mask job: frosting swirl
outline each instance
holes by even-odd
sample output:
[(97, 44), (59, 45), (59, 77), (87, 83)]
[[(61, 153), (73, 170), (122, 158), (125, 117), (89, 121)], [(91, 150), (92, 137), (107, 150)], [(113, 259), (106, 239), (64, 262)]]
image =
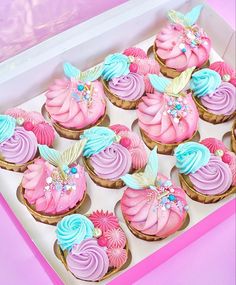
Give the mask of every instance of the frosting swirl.
[(178, 71), (183, 71), (190, 67), (194, 66), (199, 67), (203, 65), (209, 58), (211, 47), (211, 42), (205, 32), (196, 25), (195, 25), (190, 28), (186, 28), (180, 25), (174, 24), (168, 24), (167, 26), (161, 29), (161, 30), (157, 35), (155, 43), (157, 48), (157, 54), (161, 59), (165, 61), (165, 65), (170, 68), (176, 69)]
[(221, 158), (213, 155), (211, 155), (209, 162), (205, 165), (199, 168), (195, 173), (190, 173), (189, 177), (194, 186), (196, 190), (197, 191), (206, 195), (215, 195), (223, 193), (227, 191), (231, 185), (232, 183), (232, 174), (230, 169), (228, 165), (223, 162), (222, 162)]
[(72, 253), (74, 248), (72, 247), (76, 244), (80, 244), (83, 240), (93, 237), (93, 233), (94, 227), (93, 223), (86, 217), (82, 215), (78, 214), (75, 214), (64, 217), (58, 224), (57, 227), (56, 232), (58, 243), (62, 249), (63, 250), (68, 250), (72, 249)]
[(21, 127), (16, 127), (14, 131), (14, 134), (7, 140), (6, 140), (0, 144), (0, 152), (6, 161), (17, 164), (22, 164), (26, 163), (34, 158), (37, 152), (37, 142), (36, 138), (32, 132), (28, 131)]
[(10, 116), (8, 115), (0, 115), (0, 143), (1, 143), (12, 137), (12, 136), (14, 133), (15, 128), (16, 124), (16, 120)]
[(168, 113), (170, 97), (162, 93), (155, 91), (155, 94), (148, 93), (142, 98), (142, 102), (139, 103), (137, 112), (138, 118), (138, 122), (141, 129), (153, 140), (158, 142), (170, 144), (173, 143), (180, 142), (193, 136), (194, 133), (197, 129), (198, 120), (199, 116), (195, 105), (191, 97), (191, 94), (185, 94), (183, 101), (186, 106), (188, 106), (188, 113), (185, 113), (181, 120), (177, 123), (171, 113)]
[(54, 130), (50, 125), (45, 122), (43, 122), (34, 126), (32, 132), (33, 130), (34, 135), (36, 136), (37, 140), (38, 143), (43, 145), (52, 146), (52, 145), (54, 141), (55, 135)]
[(128, 57), (126, 55), (119, 53), (115, 53), (106, 57), (104, 61), (104, 65), (102, 75), (105, 80), (108, 81), (116, 77), (120, 77), (121, 76), (126, 75), (130, 72), (129, 69), (130, 62)]
[(200, 70), (192, 74), (192, 78), (190, 82), (190, 87), (193, 91), (195, 96), (199, 98), (215, 92), (218, 87), (219, 87), (221, 83), (221, 79), (220, 75), (216, 72), (207, 68)]
[(134, 73), (130, 72), (129, 74), (122, 76), (114, 78), (110, 81), (109, 82), (109, 87), (111, 91), (112, 92), (120, 98), (124, 100), (130, 101), (134, 101), (137, 100), (143, 96), (145, 89), (144, 81), (143, 80), (142, 76), (136, 73)]
[(200, 168), (208, 163), (210, 158), (210, 152), (208, 148), (203, 145), (199, 143), (192, 142), (189, 142), (181, 144), (175, 149), (176, 164), (177, 169), (178, 168), (180, 173), (188, 174), (193, 173), (195, 173)]
[(208, 67), (211, 69), (215, 71), (220, 74), (222, 81), (226, 81), (229, 82), (235, 86), (236, 86), (235, 82), (236, 74), (235, 70), (232, 68), (226, 63), (221, 61), (218, 61), (213, 63)]
[(202, 105), (208, 109), (208, 111), (214, 114), (220, 115), (224, 114), (225, 115), (231, 115), (236, 109), (236, 91), (235, 87), (231, 84), (227, 82), (223, 82), (214, 92), (203, 97), (201, 97), (201, 101)]
[(93, 167), (96, 174), (100, 177), (104, 179), (115, 180), (119, 179), (122, 176), (126, 174), (130, 171), (131, 167), (131, 156), (128, 150), (121, 145), (117, 143), (113, 143), (113, 144), (107, 147), (107, 148), (96, 154), (92, 155), (90, 159), (92, 167)]
[(69, 269), (77, 278), (88, 281), (97, 281), (103, 277), (108, 271), (109, 265), (109, 260), (107, 255), (104, 249), (98, 245), (97, 240), (93, 238), (87, 239), (78, 244), (74, 245), (72, 249), (68, 254), (66, 259), (67, 265)]
[[(175, 198), (178, 203), (172, 203), (171, 207), (167, 209), (165, 206), (160, 206), (160, 201), (158, 192), (150, 189), (136, 190), (129, 188), (125, 190), (121, 200), (121, 208), (125, 219), (129, 221), (131, 226), (141, 232), (145, 234), (151, 235), (155, 235), (161, 237), (166, 237), (175, 232), (180, 228), (186, 216), (186, 212), (182, 208), (187, 205), (184, 191), (180, 188), (173, 186), (174, 194)], [(168, 178), (158, 173), (157, 180), (161, 179), (162, 181), (166, 181)]]
[(101, 83), (97, 81), (91, 83), (94, 91), (89, 95), (91, 100), (85, 100), (77, 101), (78, 97), (76, 92), (78, 92), (78, 86), (77, 82), (72, 81), (65, 78), (55, 81), (49, 88), (46, 94), (46, 109), (50, 115), (52, 120), (60, 124), (66, 128), (82, 129), (90, 125), (94, 124), (104, 115), (106, 107), (103, 88)]

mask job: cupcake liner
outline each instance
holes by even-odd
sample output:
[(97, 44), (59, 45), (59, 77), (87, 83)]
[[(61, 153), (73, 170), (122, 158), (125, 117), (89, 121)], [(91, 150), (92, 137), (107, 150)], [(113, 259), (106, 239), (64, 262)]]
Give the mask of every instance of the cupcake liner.
[(236, 110), (233, 114), (229, 115), (217, 115), (209, 112), (201, 103), (199, 99), (194, 96), (192, 96), (193, 100), (194, 101), (199, 113), (200, 118), (204, 120), (213, 124), (217, 124), (225, 122), (235, 117), (236, 115)]
[(35, 210), (34, 206), (30, 205), (24, 197), (24, 194), (25, 190), (22, 186), (22, 184), (21, 183), (17, 189), (17, 197), (20, 202), (24, 205), (25, 205), (28, 210), (34, 218), (38, 221), (46, 224), (55, 225), (64, 217), (71, 214), (79, 212), (79, 209), (82, 205), (85, 200), (87, 195), (85, 191), (84, 194), (84, 195), (81, 201), (79, 201), (75, 207), (71, 209), (67, 212), (62, 214), (53, 215), (49, 215), (40, 213)]
[[(54, 252), (56, 256), (63, 264), (67, 270), (68, 272), (69, 270), (67, 266), (66, 260), (67, 252), (62, 250), (58, 244), (56, 239), (54, 246)], [(112, 276), (123, 269), (125, 266), (127, 262), (128, 264), (128, 258), (126, 262), (126, 263), (119, 268), (110, 268), (108, 272), (99, 280), (97, 282), (104, 280)], [(126, 242), (126, 246), (125, 247), (127, 254), (128, 257), (129, 255), (129, 251), (128, 242)], [(71, 273), (76, 279), (80, 280), (81, 279), (77, 278), (71, 271)], [(89, 282), (93, 282), (91, 281), (86, 281)]]
[(236, 121), (235, 119), (233, 126), (232, 125), (231, 136), (231, 147), (233, 152), (236, 153), (236, 136), (234, 131), (236, 128)]
[(28, 165), (32, 164), (34, 161), (34, 159), (24, 164), (16, 164), (5, 161), (0, 159), (0, 168), (11, 171), (15, 172), (19, 172), (22, 173), (27, 169)]
[[(129, 221), (125, 219), (124, 214), (123, 216), (127, 226), (129, 229), (137, 238), (148, 241), (159, 241), (164, 239), (168, 237), (169, 236), (163, 237), (161, 237), (152, 235), (148, 235), (141, 232), (131, 226)], [(188, 226), (190, 219), (189, 214), (187, 213), (186, 217), (182, 225), (178, 231), (182, 231), (183, 230)]]
[(171, 155), (173, 151), (179, 144), (193, 140), (197, 135), (197, 131), (194, 133), (192, 137), (188, 139), (178, 143), (172, 144), (163, 144), (159, 142), (154, 141), (148, 137), (148, 136), (140, 127), (140, 132), (143, 140), (146, 145), (149, 149), (153, 149), (156, 145), (157, 147), (157, 152), (161, 154)]
[[(155, 42), (154, 41), (153, 48), (153, 52), (156, 60), (160, 65), (160, 70), (163, 75), (170, 78), (174, 78), (180, 75), (181, 73), (181, 72), (174, 69), (166, 66), (164, 61), (158, 56), (156, 50), (157, 50)], [(205, 68), (209, 67), (210, 63), (208, 59), (201, 67), (197, 68), (193, 71), (193, 73), (203, 68)]]
[(138, 105), (141, 100), (142, 97), (137, 100), (133, 101), (128, 101), (120, 99), (120, 98), (111, 92), (108, 86), (106, 81), (102, 79), (102, 81), (106, 95), (112, 104), (113, 104), (118, 107), (123, 109), (130, 110), (136, 109)]
[(124, 182), (120, 179), (114, 181), (101, 178), (96, 175), (90, 163), (88, 158), (83, 157), (83, 162), (86, 169), (90, 177), (94, 182), (96, 184), (103, 187), (108, 188), (119, 189), (125, 186)]
[[(74, 128), (68, 129), (64, 127), (58, 123), (54, 122), (52, 122), (54, 128), (59, 135), (60, 136), (69, 139), (76, 140), (80, 139), (80, 135), (87, 129), (92, 128), (90, 127), (101, 125), (103, 122), (106, 116), (106, 109), (102, 117), (100, 117), (96, 123), (90, 125), (85, 128), (81, 129), (76, 129)], [(45, 112), (51, 121), (51, 117), (50, 114), (46, 111), (45, 104), (42, 107), (42, 113)]]
[(205, 195), (196, 191), (194, 188), (194, 186), (187, 175), (179, 174), (179, 178), (182, 188), (190, 198), (196, 201), (207, 204), (211, 203), (215, 203), (230, 195), (234, 193), (236, 193), (236, 186), (231, 186), (225, 193), (217, 195)]

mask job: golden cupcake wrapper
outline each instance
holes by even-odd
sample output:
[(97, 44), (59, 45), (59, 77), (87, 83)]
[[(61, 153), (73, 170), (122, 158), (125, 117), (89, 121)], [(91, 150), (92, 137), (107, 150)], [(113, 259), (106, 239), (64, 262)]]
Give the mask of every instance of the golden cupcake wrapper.
[(157, 147), (157, 152), (161, 154), (171, 155), (173, 151), (179, 144), (187, 142), (193, 140), (197, 135), (197, 131), (194, 133), (192, 137), (187, 140), (185, 140), (181, 142), (173, 144), (163, 144), (159, 142), (154, 141), (148, 137), (148, 136), (140, 127), (140, 132), (143, 140), (146, 145), (149, 149), (153, 149), (156, 145)]
[(22, 184), (21, 183), (17, 189), (17, 197), (20, 202), (24, 205), (25, 205), (28, 210), (31, 214), (36, 220), (46, 224), (55, 225), (64, 217), (68, 215), (73, 214), (79, 212), (79, 208), (81, 207), (85, 200), (87, 196), (86, 192), (85, 191), (82, 200), (78, 202), (76, 206), (67, 212), (62, 214), (54, 215), (49, 215), (40, 213), (36, 211), (34, 206), (29, 204), (25, 198), (24, 199), (24, 194), (25, 190), (22, 186)]
[(207, 204), (211, 203), (215, 203), (234, 193), (236, 193), (236, 186), (231, 186), (225, 193), (217, 195), (205, 195), (196, 191), (194, 188), (194, 186), (187, 175), (179, 174), (179, 178), (182, 188), (190, 198), (196, 201)]
[(96, 175), (90, 163), (89, 162), (89, 158), (87, 158), (83, 157), (83, 162), (86, 169), (90, 177), (94, 182), (96, 184), (103, 187), (108, 188), (119, 189), (125, 186), (124, 182), (120, 179), (114, 181), (101, 178)]
[[(148, 235), (141, 232), (131, 226), (129, 221), (125, 219), (124, 214), (123, 216), (127, 226), (129, 229), (137, 238), (148, 241), (157, 241), (162, 240), (168, 237), (168, 236), (165, 237), (161, 237), (153, 235)], [(188, 225), (190, 221), (190, 217), (188, 213), (187, 213), (186, 217), (182, 225), (178, 230), (179, 231), (181, 231), (185, 229)]]
[(16, 164), (5, 161), (0, 159), (0, 168), (11, 171), (18, 172), (22, 173), (27, 169), (28, 165), (32, 164), (35, 161), (33, 160), (32, 160), (24, 164)]
[[(69, 139), (74, 140), (78, 140), (80, 139), (80, 135), (83, 134), (84, 131), (92, 127), (96, 126), (101, 125), (106, 117), (106, 109), (102, 117), (100, 117), (96, 123), (90, 125), (85, 128), (81, 129), (73, 129), (75, 128), (68, 129), (64, 127), (58, 123), (52, 122), (54, 128), (59, 135), (60, 136)], [(44, 113), (45, 112), (51, 121), (51, 117), (50, 115), (47, 111), (44, 104), (42, 107), (42, 113)]]
[[(105, 92), (107, 97), (110, 101), (113, 104), (118, 107), (123, 109), (130, 110), (136, 109), (138, 105), (141, 100), (142, 97), (137, 100), (132, 101), (128, 101), (120, 99), (119, 97), (112, 93), (108, 86), (107, 82), (105, 80), (101, 79), (102, 82), (104, 87)], [(144, 94), (145, 96), (145, 93)]]
[(193, 94), (192, 96), (193, 100), (194, 101), (199, 113), (200, 118), (204, 120), (213, 124), (217, 124), (225, 122), (235, 117), (236, 115), (236, 110), (233, 114), (229, 115), (218, 115), (211, 113), (201, 104), (200, 99), (196, 98)]
[[(174, 78), (180, 75), (182, 73), (172, 68), (166, 66), (164, 61), (157, 55), (157, 50), (155, 42), (154, 41), (153, 47), (152, 49), (156, 60), (160, 65), (160, 69), (162, 74), (167, 77), (172, 78)], [(203, 68), (208, 68), (210, 64), (208, 59), (206, 63), (205, 63), (200, 67), (195, 69), (194, 72), (195, 72)]]
[(234, 153), (236, 153), (236, 136), (234, 130), (235, 132), (236, 126), (236, 120), (235, 120), (232, 127), (231, 134), (231, 147)]
[[(73, 276), (75, 276), (76, 279), (81, 280), (78, 278), (68, 269), (66, 261), (67, 252), (62, 250), (58, 244), (57, 241), (55, 241), (54, 246), (54, 252), (56, 256), (63, 264), (67, 270), (68, 271), (70, 271)], [(99, 280), (95, 282), (98, 282), (104, 280), (112, 276), (118, 272), (122, 270), (127, 267), (128, 262), (129, 264), (128, 258), (126, 262), (126, 263), (119, 268), (110, 268), (109, 271)], [(128, 257), (130, 253), (128, 245), (128, 242), (126, 242), (125, 251), (126, 249), (127, 255)], [(87, 282), (89, 282), (88, 280)]]

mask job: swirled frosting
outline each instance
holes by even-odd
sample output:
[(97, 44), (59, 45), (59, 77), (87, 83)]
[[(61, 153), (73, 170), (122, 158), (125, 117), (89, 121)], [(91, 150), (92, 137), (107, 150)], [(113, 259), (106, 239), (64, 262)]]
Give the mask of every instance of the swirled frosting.
[(195, 173), (200, 168), (208, 163), (210, 158), (210, 152), (208, 148), (203, 145), (199, 143), (192, 142), (189, 142), (181, 144), (175, 149), (176, 164), (177, 169), (178, 168), (180, 173), (188, 174), (193, 173)]
[(125, 55), (120, 53), (114, 53), (116, 54), (112, 54), (106, 57), (104, 61), (104, 65), (103, 69), (102, 76), (106, 81), (108, 81), (116, 77), (120, 77), (121, 76), (126, 75), (130, 72), (129, 68), (130, 62), (129, 58)]
[(53, 142), (54, 142), (55, 136), (54, 129), (47, 123), (45, 121), (34, 126), (32, 132), (33, 130), (34, 135), (36, 136), (37, 140), (38, 143), (43, 145), (52, 146)]
[(12, 137), (12, 136), (14, 133), (15, 128), (16, 124), (16, 120), (10, 116), (8, 115), (0, 115), (0, 143), (1, 143)]
[(137, 100), (143, 96), (144, 95), (145, 87), (144, 82), (142, 76), (136, 73), (134, 73), (130, 72), (129, 74), (114, 78), (108, 82), (110, 91), (119, 97), (121, 99), (129, 101), (133, 101)]
[(175, 120), (175, 114), (179, 113), (175, 110), (169, 110), (174, 103), (169, 103), (170, 97), (162, 93), (156, 91), (153, 94), (147, 93), (147, 96), (142, 97), (142, 102), (139, 103), (137, 112), (138, 118), (138, 122), (141, 129), (153, 140), (158, 142), (170, 144), (180, 142), (193, 136), (194, 133), (197, 129), (198, 122), (199, 116), (195, 105), (191, 97), (191, 94), (187, 94), (182, 98), (178, 99), (180, 102), (180, 104), (187, 106), (187, 111), (182, 112), (182, 116), (180, 120)]
[(52, 215), (57, 214), (65, 213), (74, 207), (75, 207), (78, 202), (82, 200), (84, 193), (86, 189), (86, 181), (85, 177), (84, 168), (79, 166), (76, 167), (77, 172), (75, 175), (71, 173), (67, 176), (67, 180), (63, 181), (60, 176), (59, 170), (43, 160), (44, 159), (37, 159), (34, 163), (28, 166), (28, 170), (24, 173), (22, 185), (25, 190), (24, 196), (28, 203), (34, 207), (38, 213), (39, 212)]
[(109, 265), (109, 261), (108, 257), (104, 248), (99, 246), (96, 239), (92, 238), (91, 239), (87, 239), (83, 241), (79, 244), (74, 245), (72, 249), (68, 254), (66, 260), (68, 268), (77, 278), (88, 281), (97, 281), (103, 277), (108, 271)]
[(190, 67), (196, 66), (197, 67), (201, 67), (209, 58), (211, 47), (211, 41), (203, 30), (196, 25), (187, 28), (177, 24), (168, 24), (166, 27), (162, 28), (160, 32), (157, 35), (155, 42), (157, 50), (156, 49), (157, 54), (164, 62), (167, 67), (175, 69), (180, 72), (185, 70)]
[(14, 134), (7, 140), (6, 140), (0, 144), (0, 152), (4, 158), (5, 161), (12, 163), (18, 164), (22, 164), (26, 163), (34, 158), (37, 152), (37, 142), (36, 138), (32, 132), (28, 131), (21, 127), (16, 127), (14, 131)]
[(208, 111), (214, 114), (221, 115), (230, 115), (235, 112), (236, 108), (236, 91), (235, 87), (231, 84), (227, 82), (223, 82), (214, 92), (203, 97), (201, 97), (201, 101), (202, 105), (208, 109)]
[(219, 74), (216, 72), (207, 68), (200, 70), (192, 74), (192, 78), (190, 82), (190, 87), (193, 91), (195, 96), (199, 98), (200, 98), (207, 95), (207, 94), (211, 94), (216, 91), (216, 89), (220, 86), (221, 82), (221, 78)]
[(189, 177), (194, 186), (195, 190), (206, 195), (215, 195), (223, 193), (227, 191), (231, 185), (232, 183), (232, 174), (228, 165), (223, 162), (222, 162), (221, 158), (213, 155), (211, 155), (210, 159), (207, 164), (199, 168), (195, 173), (190, 173)]
[(147, 55), (145, 51), (143, 49), (135, 47), (131, 47), (126, 49), (123, 51), (123, 55), (124, 54), (127, 56), (132, 56), (136, 58), (136, 57), (145, 59), (146, 58), (147, 60)]
[(75, 214), (64, 217), (57, 225), (56, 234), (58, 243), (62, 249), (63, 250), (68, 250), (72, 249), (74, 244), (79, 244), (84, 240), (93, 237), (93, 233), (94, 227), (93, 223), (86, 217), (82, 215), (78, 214)]
[(104, 115), (106, 107), (103, 88), (101, 83), (97, 81), (92, 82), (93, 89), (92, 94), (88, 95), (88, 101), (86, 94), (81, 101), (77, 94), (78, 90), (78, 83), (65, 78), (63, 79), (58, 79), (51, 85), (46, 93), (46, 109), (50, 115), (52, 120), (58, 123), (66, 128), (82, 129), (90, 125), (94, 124)]
[[(122, 212), (125, 218), (129, 222), (132, 227), (141, 232), (148, 235), (155, 235), (159, 237), (166, 237), (175, 232), (181, 227), (186, 216), (186, 212), (182, 209), (186, 206), (185, 192), (181, 189), (173, 185), (172, 192), (175, 200), (170, 207), (166, 207), (165, 203), (169, 201), (166, 197), (160, 198), (158, 191), (150, 189), (136, 190), (129, 188), (125, 190), (121, 200), (121, 206)], [(157, 180), (167, 181), (168, 179), (164, 176), (158, 173)]]
[(230, 82), (232, 84), (236, 87), (235, 81), (236, 77), (236, 73), (234, 69), (230, 67), (227, 63), (220, 61), (218, 61), (213, 63), (208, 67), (211, 69), (215, 71), (220, 74), (222, 81)]
[(115, 180), (119, 179), (122, 176), (128, 173), (131, 169), (131, 156), (129, 152), (126, 148), (121, 145), (117, 143), (113, 143), (105, 149), (98, 153), (91, 156), (90, 160), (91, 164), (94, 169), (95, 173), (100, 177), (104, 179)]

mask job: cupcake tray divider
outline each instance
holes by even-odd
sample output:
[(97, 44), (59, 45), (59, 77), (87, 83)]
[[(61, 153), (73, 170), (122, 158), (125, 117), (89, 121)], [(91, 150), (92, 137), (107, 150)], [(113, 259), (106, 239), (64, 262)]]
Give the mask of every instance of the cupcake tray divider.
[[(59, 53), (59, 49), (53, 58), (51, 52), (55, 51), (55, 47), (50, 50), (47, 58), (39, 64), (37, 56), (34, 63), (28, 61), (22, 65), (24, 71), (20, 75), (18, 69), (24, 55), (11, 60), (0, 66), (0, 72), (8, 71), (0, 82), (4, 96), (3, 101), (1, 98), (0, 110), (3, 111), (10, 106), (15, 106), (19, 102), (25, 102), (18, 106), (28, 110), (40, 111), (45, 101), (44, 93), (38, 91), (45, 90), (51, 80), (62, 73), (62, 63), (67, 60), (82, 68), (89, 68), (88, 63), (96, 64), (109, 53), (122, 50), (143, 39), (149, 38), (136, 45), (147, 51), (152, 46), (155, 36), (147, 37), (154, 34), (161, 26), (167, 10), (171, 8), (178, 8), (183, 4), (183, 11), (187, 10), (200, 1), (157, 1), (141, 1), (131, 0), (130, 3), (146, 2), (144, 6), (140, 4), (138, 9), (133, 9), (137, 14), (136, 18), (133, 16), (122, 21), (130, 27), (137, 27), (137, 20), (146, 19), (149, 14), (149, 24), (144, 24), (144, 28), (140, 28), (140, 35), (134, 34), (132, 38), (121, 44), (115, 39), (113, 45), (105, 41), (102, 49), (99, 45), (96, 58), (95, 53), (91, 53), (91, 47), (86, 55), (85, 50), (82, 56), (79, 52), (75, 53), (75, 47), (71, 44), (71, 50)], [(160, 241), (148, 242), (137, 238), (129, 231), (122, 216), (119, 202), (122, 196), (124, 188), (113, 190), (100, 187), (93, 182), (86, 172), (88, 194), (92, 205), (87, 204), (88, 212), (99, 209), (115, 211), (127, 236), (132, 257), (131, 264), (126, 270), (155, 252), (158, 257), (158, 250), (162, 248), (176, 239), (181, 240), (181, 236), (192, 230), (197, 224), (219, 209), (232, 201), (233, 196), (228, 197), (215, 204), (206, 205), (194, 201), (187, 197), (190, 220), (188, 226), (184, 229), (167, 238)], [(18, 200), (16, 195), (17, 187), (21, 184), (22, 174), (0, 169), (0, 190), (21, 223), (35, 244), (66, 285), (78, 285), (78, 280), (74, 278), (72, 274), (66, 270), (62, 263), (58, 260), (54, 253), (53, 246), (56, 239), (54, 226), (37, 222), (28, 211)], [(228, 58), (227, 46), (223, 46), (222, 42), (226, 44), (231, 40), (233, 33), (222, 19), (212, 11), (209, 7), (205, 7), (200, 23), (210, 35), (216, 37), (217, 31), (211, 25), (217, 21), (231, 34), (221, 35), (221, 40), (213, 38), (219, 54), (212, 50), (210, 61), (216, 61), (223, 55)], [(137, 123), (136, 110), (124, 110), (115, 106), (107, 99), (107, 119), (111, 125), (118, 123), (123, 124), (131, 128), (141, 136)], [(230, 132), (233, 122), (231, 121), (218, 125), (212, 125), (200, 119), (199, 126), (200, 140), (211, 136), (221, 139), (230, 147)], [(175, 160), (173, 156), (159, 154), (160, 172), (168, 176), (179, 186), (179, 183), (174, 166)], [(62, 150), (72, 145), (75, 141), (56, 136), (55, 148)], [(113, 33), (117, 32), (116, 37), (126, 28), (119, 22), (120, 26), (112, 29)], [(8, 68), (15, 62), (15, 74), (9, 75)], [(35, 73), (31, 74), (32, 66), (37, 67), (33, 70), (40, 73), (36, 84)], [(123, 272), (122, 271), (110, 279), (98, 283), (105, 284)], [(31, 51), (26, 51), (26, 54), (34, 54), (38, 47)], [(114, 10), (120, 12), (125, 7), (122, 5)], [(18, 94), (22, 98), (7, 95), (17, 94), (18, 85), (19, 90)], [(203, 18), (210, 16), (212, 21), (204, 21)], [(94, 284), (90, 282), (79, 281), (79, 284)], [(46, 43), (42, 45), (52, 44), (51, 39)], [(149, 7), (149, 12), (144, 9), (145, 5)], [(159, 14), (159, 22), (155, 20)], [(55, 46), (58, 35), (54, 39)], [(35, 77), (31, 83), (31, 76)], [(91, 24), (97, 23), (95, 19)], [(146, 147), (147, 153), (151, 151)], [(74, 39), (70, 40), (75, 44)], [(72, 32), (77, 32), (76, 28)], [(66, 35), (62, 34), (62, 39)], [(111, 39), (115, 38), (111, 34)], [(92, 39), (88, 42), (92, 44)], [(103, 47), (107, 43), (107, 48)], [(45, 74), (40, 74), (45, 70)], [(77, 64), (81, 61), (81, 65)], [(49, 64), (49, 68), (45, 67)]]

